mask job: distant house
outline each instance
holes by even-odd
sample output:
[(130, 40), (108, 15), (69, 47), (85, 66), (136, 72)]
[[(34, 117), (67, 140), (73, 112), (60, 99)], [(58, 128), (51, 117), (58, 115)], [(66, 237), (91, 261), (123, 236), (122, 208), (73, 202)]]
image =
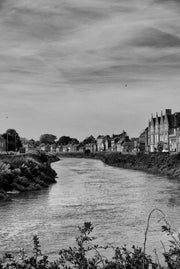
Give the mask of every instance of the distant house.
[(50, 151), (52, 152), (56, 152), (57, 146), (55, 143), (51, 145), (50, 146)]
[(85, 150), (85, 146), (84, 145), (80, 143), (77, 148), (77, 151), (80, 152), (84, 152)]
[(143, 152), (148, 151), (148, 128), (147, 128), (140, 134), (139, 138), (138, 147), (138, 151)]
[(117, 142), (116, 138), (113, 138), (112, 136), (111, 141), (111, 151), (117, 151), (117, 145), (116, 140)]
[(104, 140), (105, 136), (101, 135), (99, 135), (96, 140), (97, 142), (97, 151), (100, 152), (105, 150)]
[(42, 144), (39, 146), (40, 150), (48, 152), (52, 151), (51, 150), (51, 146), (48, 144)]
[(131, 137), (131, 141), (133, 142), (133, 152), (138, 152), (139, 150), (139, 138), (133, 137), (132, 139)]
[(177, 152), (180, 152), (180, 127), (178, 127), (176, 131), (176, 144)]
[(24, 137), (22, 137), (20, 138), (22, 146), (21, 149), (21, 151), (28, 152), (29, 150), (33, 150), (38, 147), (38, 146), (37, 142), (33, 139), (28, 139)]
[(130, 141), (124, 141), (124, 142), (122, 146), (123, 150), (122, 148), (122, 152), (128, 152), (126, 153), (134, 152), (134, 142), (129, 140)]
[(122, 138), (118, 138), (116, 143), (116, 147), (118, 152), (123, 152), (124, 148), (124, 142), (127, 140), (126, 137), (120, 137)]
[(29, 151), (29, 146), (28, 139), (24, 138), (21, 137), (22, 148), (21, 146), (20, 151), (20, 153), (25, 153)]
[(124, 131), (120, 134), (113, 134), (111, 140), (111, 151), (116, 151), (121, 152), (123, 151), (123, 147), (122, 147), (124, 142), (127, 141), (129, 141), (129, 137), (125, 131)]
[(61, 152), (62, 150), (61, 151), (62, 147), (57, 145), (56, 150), (56, 152)]
[(104, 146), (104, 150), (107, 151), (111, 151), (111, 139), (109, 135), (105, 135), (107, 136), (104, 136), (103, 142)]
[(70, 144), (69, 147), (69, 151), (72, 152), (77, 152), (78, 150), (78, 145), (80, 144)]
[(70, 145), (69, 144), (67, 145), (63, 145), (62, 148), (62, 152), (69, 152), (70, 150)]
[(96, 143), (89, 143), (84, 146), (85, 151), (94, 152), (98, 151), (97, 150), (97, 146)]
[(5, 152), (6, 150), (6, 140), (2, 137), (4, 136), (0, 135), (0, 152)]

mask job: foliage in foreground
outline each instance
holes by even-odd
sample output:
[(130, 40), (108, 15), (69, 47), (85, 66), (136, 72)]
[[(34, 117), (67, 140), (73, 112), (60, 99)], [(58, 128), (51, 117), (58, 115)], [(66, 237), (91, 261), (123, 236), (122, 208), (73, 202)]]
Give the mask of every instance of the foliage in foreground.
[[(0, 269), (65, 269), (139, 269), (161, 269), (165, 268), (170, 269), (180, 269), (180, 235), (175, 236), (175, 232), (168, 223), (162, 211), (158, 209), (153, 209), (150, 213), (148, 218), (147, 227), (145, 232), (144, 249), (133, 246), (131, 250), (127, 250), (126, 246), (122, 247), (102, 246), (93, 243), (94, 238), (91, 234), (94, 227), (90, 222), (85, 222), (83, 226), (79, 228), (79, 234), (76, 238), (76, 246), (59, 250), (59, 258), (52, 262), (48, 259), (48, 256), (42, 254), (40, 246), (39, 239), (36, 235), (33, 238), (33, 253), (29, 257), (23, 249), (19, 251), (18, 257), (14, 257), (12, 254), (6, 253), (0, 261)], [(146, 244), (150, 218), (154, 211), (159, 211), (163, 216), (165, 223), (162, 227), (162, 231), (167, 233), (171, 238), (170, 243), (170, 247), (168, 251), (164, 250), (163, 254), (165, 259), (166, 267), (162, 267), (160, 264), (153, 261), (151, 256), (146, 254)], [(114, 251), (114, 255), (110, 260), (101, 254), (103, 248), (103, 251), (111, 247)]]
[(147, 269), (151, 268), (153, 269), (158, 268), (158, 265), (152, 261), (151, 257), (143, 253), (142, 249), (137, 247), (133, 246), (130, 252), (126, 247), (118, 248), (118, 247), (114, 249), (114, 254), (113, 259), (109, 260), (101, 255), (100, 252), (101, 249), (106, 249), (109, 247), (107, 246), (102, 247), (92, 243), (94, 237), (91, 236), (91, 232), (93, 231), (93, 227), (91, 223), (87, 222), (81, 227), (78, 228), (80, 233), (76, 240), (76, 246), (63, 249), (59, 251), (59, 259), (53, 262), (49, 261), (47, 256), (42, 254), (40, 247), (39, 238), (35, 235), (33, 239), (33, 254), (30, 256), (27, 255), (24, 250), (20, 250), (18, 257), (19, 258), (15, 258), (12, 254), (5, 254), (3, 258), (0, 262), (0, 269), (12, 269), (16, 268), (21, 269), (31, 268), (44, 269), (44, 268), (51, 269), (56, 269), (60, 268), (67, 269), (96, 269), (100, 268), (111, 269)]

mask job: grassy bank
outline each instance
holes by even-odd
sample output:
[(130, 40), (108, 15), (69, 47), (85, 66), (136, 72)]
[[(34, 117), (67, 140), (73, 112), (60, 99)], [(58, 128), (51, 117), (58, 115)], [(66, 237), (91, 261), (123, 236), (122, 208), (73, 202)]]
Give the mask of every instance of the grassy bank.
[(40, 152), (33, 152), (26, 155), (20, 156), (21, 155), (7, 156), (9, 155), (0, 156), (0, 200), (6, 200), (10, 198), (10, 194), (19, 192), (32, 191), (39, 190), (43, 188), (47, 188), (51, 184), (56, 182), (56, 173), (50, 166), (51, 162), (56, 161), (59, 159), (57, 156), (52, 155), (48, 155), (44, 153)]
[(120, 152), (111, 152), (91, 153), (87, 154), (79, 152), (76, 153), (63, 153), (59, 154), (59, 156), (66, 157), (87, 158), (98, 159), (109, 165), (128, 169), (133, 169), (140, 170), (152, 173), (168, 176), (175, 178), (180, 178), (180, 154), (171, 155), (168, 153), (156, 153), (144, 154), (140, 153), (136, 155), (121, 154)]

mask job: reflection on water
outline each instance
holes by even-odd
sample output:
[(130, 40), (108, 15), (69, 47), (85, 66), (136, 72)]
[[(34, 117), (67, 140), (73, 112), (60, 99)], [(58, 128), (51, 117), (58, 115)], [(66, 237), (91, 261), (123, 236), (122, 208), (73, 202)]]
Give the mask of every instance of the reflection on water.
[[(0, 203), (0, 252), (14, 250), (18, 247), (23, 247), (28, 250), (31, 249), (33, 234), (39, 234), (42, 248), (45, 253), (52, 254), (57, 253), (60, 248), (73, 244), (77, 229), (77, 226), (83, 224), (84, 221), (92, 221), (95, 227), (95, 234), (98, 243), (103, 244), (109, 243), (121, 246), (127, 242), (129, 247), (134, 244), (138, 245), (142, 245), (144, 238), (144, 232), (148, 215), (153, 208), (157, 207), (164, 211), (174, 227), (179, 228), (180, 198), (180, 183), (176, 180), (171, 180), (164, 177), (160, 177), (137, 171), (120, 169), (107, 166), (100, 161), (84, 159), (64, 159), (59, 162), (52, 165), (59, 175), (58, 183), (42, 191), (13, 195), (13, 202)], [(148, 234), (148, 247), (150, 251), (154, 248), (161, 249), (160, 240), (167, 241), (166, 236), (161, 233), (161, 228), (158, 222), (159, 216), (157, 212), (151, 219), (150, 230)]]

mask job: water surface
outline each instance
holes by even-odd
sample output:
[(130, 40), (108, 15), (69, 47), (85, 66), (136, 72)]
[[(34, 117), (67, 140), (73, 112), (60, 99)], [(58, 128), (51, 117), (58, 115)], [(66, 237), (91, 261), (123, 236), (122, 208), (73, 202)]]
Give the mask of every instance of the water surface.
[[(77, 226), (82, 225), (84, 221), (91, 221), (95, 227), (94, 234), (97, 238), (97, 242), (104, 245), (105, 243), (121, 246), (126, 243), (129, 247), (133, 245), (143, 245), (144, 233), (148, 215), (153, 208), (157, 207), (164, 211), (171, 223), (173, 227), (180, 228), (180, 182), (177, 180), (171, 180), (167, 178), (148, 174), (142, 172), (111, 167), (104, 164), (100, 161), (87, 159), (74, 159), (68, 158), (56, 163), (52, 165), (58, 174), (57, 184), (55, 184), (49, 188), (41, 191), (29, 193), (25, 193), (13, 196), (13, 201), (0, 203), (0, 253), (7, 251), (14, 251), (21, 247), (30, 250), (32, 246), (32, 238), (34, 234), (39, 234), (42, 248), (45, 253), (51, 255), (55, 255), (60, 248), (68, 246), (74, 243), (74, 238), (77, 233)], [(162, 248), (160, 240), (167, 242), (167, 237), (161, 233), (160, 214), (156, 213), (151, 220), (150, 230), (148, 234), (148, 250), (151, 251), (156, 247), (160, 252)]]

